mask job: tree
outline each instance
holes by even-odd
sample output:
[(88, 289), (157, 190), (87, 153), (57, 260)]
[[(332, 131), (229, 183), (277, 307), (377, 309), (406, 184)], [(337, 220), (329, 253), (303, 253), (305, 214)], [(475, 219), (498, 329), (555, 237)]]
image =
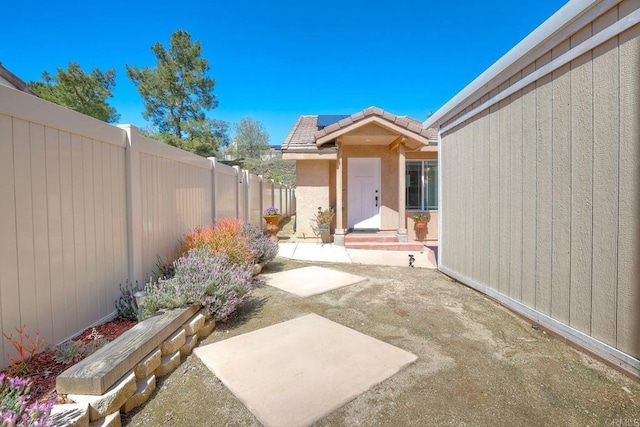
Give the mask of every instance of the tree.
[(260, 159), (263, 154), (268, 153), (270, 149), (269, 144), (269, 136), (261, 122), (254, 120), (249, 117), (241, 119), (240, 123), (235, 125), (236, 135), (234, 142), (235, 147), (234, 149), (236, 158), (247, 158)]
[(222, 120), (208, 119), (193, 121), (187, 121), (184, 125), (185, 138), (180, 139), (171, 134), (163, 134), (154, 130), (152, 127), (141, 131), (144, 135), (154, 139), (160, 140), (170, 145), (178, 147), (186, 151), (189, 151), (204, 157), (213, 157), (217, 154), (219, 147), (229, 145), (228, 127), (228, 123)]
[(205, 74), (210, 70), (207, 59), (201, 57), (202, 49), (198, 41), (192, 43), (190, 34), (180, 29), (171, 35), (168, 51), (159, 41), (151, 48), (157, 58), (156, 66), (142, 68), (126, 66), (128, 75), (137, 87), (145, 104), (144, 118), (151, 120), (158, 131), (157, 135), (165, 142), (199, 154), (214, 155), (220, 145), (225, 145), (229, 142), (226, 134), (228, 126), (225, 122), (206, 118), (205, 112), (217, 107), (218, 102), (214, 93), (215, 80)]
[(110, 69), (103, 73), (97, 67), (89, 74), (85, 73), (77, 63), (69, 62), (67, 71), (61, 68), (57, 68), (57, 74), (52, 75), (45, 71), (42, 75), (43, 81), (34, 81), (27, 84), (39, 97), (109, 123), (117, 122), (121, 116), (105, 100), (113, 96), (113, 89), (115, 85), (115, 69)]

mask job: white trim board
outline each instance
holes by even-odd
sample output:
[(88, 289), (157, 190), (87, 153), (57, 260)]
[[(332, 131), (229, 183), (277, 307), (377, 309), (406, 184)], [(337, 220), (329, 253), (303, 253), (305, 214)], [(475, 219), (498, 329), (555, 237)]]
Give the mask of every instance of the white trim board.
[(437, 158), (438, 168), (438, 246), (437, 267), (440, 268), (441, 266), (441, 257), (444, 239), (442, 238), (443, 228), (443, 195), (442, 165), (443, 151), (444, 149), (442, 143), (441, 134), (442, 133), (438, 132), (438, 141), (439, 153)]
[(423, 123), (424, 128), (432, 127), (437, 123), (445, 121), (454, 116), (494, 89), (498, 87), (518, 72), (534, 62), (538, 57), (569, 37), (581, 28), (621, 2), (623, 0), (572, 0), (560, 9), (462, 90)]
[(477, 115), (482, 111), (489, 108), (529, 85), (595, 48), (637, 24), (640, 22), (640, 8), (590, 38), (579, 45), (558, 57), (539, 69), (533, 72), (506, 89), (450, 123), (440, 129), (441, 133), (449, 130)]

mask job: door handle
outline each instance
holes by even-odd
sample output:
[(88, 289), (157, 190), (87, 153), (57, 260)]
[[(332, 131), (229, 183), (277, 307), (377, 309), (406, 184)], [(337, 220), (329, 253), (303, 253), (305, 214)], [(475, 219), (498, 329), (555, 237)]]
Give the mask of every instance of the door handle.
[(376, 207), (378, 207), (378, 196), (376, 196), (375, 199), (376, 203)]

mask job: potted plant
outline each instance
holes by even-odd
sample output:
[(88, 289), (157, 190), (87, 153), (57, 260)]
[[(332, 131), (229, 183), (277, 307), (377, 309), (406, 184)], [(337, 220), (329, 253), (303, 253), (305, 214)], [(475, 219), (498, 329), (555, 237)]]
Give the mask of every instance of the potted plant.
[(279, 230), (279, 223), (281, 216), (277, 208), (273, 206), (269, 206), (263, 210), (263, 217), (267, 223), (266, 228), (267, 232), (271, 235), (271, 237), (275, 239)]
[(330, 226), (331, 222), (335, 216), (335, 212), (333, 208), (322, 210), (322, 208), (318, 206), (318, 210), (315, 215), (315, 219), (317, 226), (318, 232), (320, 236), (323, 243), (331, 243)]
[(419, 229), (426, 228), (426, 225), (429, 218), (429, 215), (426, 213), (417, 213), (412, 216), (413, 221), (414, 219), (414, 224), (415, 228)]

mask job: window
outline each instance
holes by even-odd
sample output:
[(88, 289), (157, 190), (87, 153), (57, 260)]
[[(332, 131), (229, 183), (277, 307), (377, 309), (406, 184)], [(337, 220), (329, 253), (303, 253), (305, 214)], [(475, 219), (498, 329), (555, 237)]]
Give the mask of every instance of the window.
[(407, 210), (419, 210), (423, 211), (430, 210), (438, 210), (437, 160), (411, 160), (406, 162), (406, 206)]

